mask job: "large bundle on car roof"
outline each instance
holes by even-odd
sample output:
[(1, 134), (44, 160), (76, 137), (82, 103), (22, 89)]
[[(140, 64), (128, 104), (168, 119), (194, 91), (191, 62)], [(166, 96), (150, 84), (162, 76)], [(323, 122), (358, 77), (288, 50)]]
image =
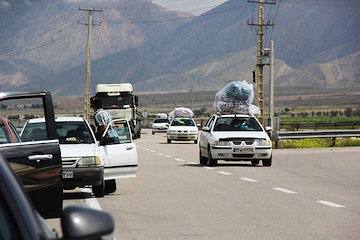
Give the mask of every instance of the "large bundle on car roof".
[(258, 107), (252, 104), (254, 97), (254, 92), (253, 85), (248, 83), (245, 81), (232, 81), (226, 85), (218, 91), (215, 97), (214, 107), (216, 111), (222, 114), (244, 114), (257, 115), (261, 113)]
[(175, 108), (174, 110), (169, 113), (169, 117), (171, 118), (182, 117), (187, 117), (192, 118), (194, 115), (193, 111), (191, 109), (184, 107), (177, 107), (179, 108)]

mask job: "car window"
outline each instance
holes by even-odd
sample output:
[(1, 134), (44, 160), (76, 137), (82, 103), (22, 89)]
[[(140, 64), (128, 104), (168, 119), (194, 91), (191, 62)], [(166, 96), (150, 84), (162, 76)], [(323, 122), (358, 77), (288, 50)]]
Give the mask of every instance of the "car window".
[(154, 123), (169, 123), (169, 120), (167, 119), (156, 119), (155, 118)]
[(208, 122), (206, 126), (207, 128), (208, 126), (211, 130), (214, 120), (215, 117), (211, 117)]
[[(91, 133), (91, 131), (85, 122), (75, 121), (68, 121), (66, 122), (56, 122), (56, 128), (60, 144), (87, 144), (96, 143)], [(35, 141), (46, 140), (46, 132), (45, 123), (42, 122), (38, 123), (28, 123), (25, 128), (22, 135), (22, 141)]]
[(172, 121), (171, 126), (195, 126), (195, 124), (193, 120), (189, 118), (177, 118)]
[(214, 131), (262, 131), (262, 129), (254, 117), (219, 117), (216, 122), (214, 127)]
[(114, 144), (118, 144), (131, 143), (131, 136), (129, 127), (127, 123), (125, 122), (118, 122), (114, 121), (116, 122), (112, 122), (110, 127), (109, 127), (107, 132), (105, 136), (106, 144), (109, 145)]
[(0, 120), (0, 144), (21, 142), (20, 141), (18, 134), (10, 122), (3, 118), (3, 119)]
[(10, 214), (9, 209), (5, 204), (5, 203), (1, 197), (0, 199), (0, 239), (2, 240), (6, 240), (21, 239), (18, 232), (15, 228), (15, 223), (11, 213)]

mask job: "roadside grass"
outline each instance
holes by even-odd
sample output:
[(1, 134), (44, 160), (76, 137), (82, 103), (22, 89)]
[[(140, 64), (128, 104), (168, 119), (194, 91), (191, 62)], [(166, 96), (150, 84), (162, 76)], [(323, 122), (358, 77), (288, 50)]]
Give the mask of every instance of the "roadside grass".
[[(306, 139), (288, 140), (284, 140), (280, 141), (279, 146), (281, 148), (320, 148), (333, 147), (333, 140), (331, 139), (313, 138), (315, 139)], [(360, 146), (360, 138), (337, 138), (335, 142), (335, 147), (349, 147)]]
[(349, 122), (360, 121), (360, 117), (349, 117), (339, 116), (335, 117), (325, 116), (317, 116), (311, 117), (313, 116), (304, 117), (300, 117), (294, 116), (296, 117), (286, 116), (281, 116), (280, 118), (280, 122), (283, 123), (318, 123), (329, 122), (333, 123), (340, 122)]

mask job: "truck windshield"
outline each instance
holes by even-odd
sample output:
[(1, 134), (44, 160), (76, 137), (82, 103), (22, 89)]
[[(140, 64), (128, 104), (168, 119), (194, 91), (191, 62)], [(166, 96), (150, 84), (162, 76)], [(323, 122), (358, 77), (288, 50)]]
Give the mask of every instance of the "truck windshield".
[(103, 109), (113, 109), (124, 108), (125, 105), (129, 105), (131, 108), (133, 105), (132, 100), (132, 96), (128, 95), (129, 96), (102, 96), (100, 97), (103, 107)]
[(261, 127), (255, 119), (254, 117), (221, 117), (217, 119), (217, 120), (214, 127), (214, 131), (262, 131)]

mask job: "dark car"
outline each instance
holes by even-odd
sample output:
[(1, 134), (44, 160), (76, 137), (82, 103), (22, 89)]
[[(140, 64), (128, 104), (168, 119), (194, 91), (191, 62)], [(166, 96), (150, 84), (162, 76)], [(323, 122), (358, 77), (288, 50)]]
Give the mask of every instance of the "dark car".
[[(59, 239), (59, 237), (49, 226), (45, 221), (35, 210), (32, 206), (23, 190), (10, 168), (7, 161), (0, 156), (0, 239), (5, 240), (17, 239), (34, 240)], [(112, 233), (114, 228), (114, 223), (112, 217), (107, 213), (83, 207), (68, 207), (62, 212), (61, 223), (63, 235), (63, 239), (98, 239), (101, 237)]]
[[(3, 117), (2, 122), (3, 137), (1, 138), (0, 151), (3, 157), (9, 161), (11, 167), (20, 180), (29, 195), (31, 200), (38, 211), (41, 215), (47, 218), (52, 217), (59, 217), (62, 211), (63, 201), (62, 197), (63, 191), (61, 172), (62, 172), (61, 157), (59, 143), (55, 127), (54, 111), (50, 92), (37, 92), (35, 93), (0, 93), (0, 103), (7, 106), (15, 101), (15, 103), (20, 102), (26, 102), (37, 101), (41, 102), (41, 111), (44, 115), (46, 123), (46, 136), (45, 140), (39, 141), (34, 141), (20, 142), (15, 128)], [(13, 111), (20, 111), (17, 105)], [(26, 109), (26, 105), (22, 108)]]

